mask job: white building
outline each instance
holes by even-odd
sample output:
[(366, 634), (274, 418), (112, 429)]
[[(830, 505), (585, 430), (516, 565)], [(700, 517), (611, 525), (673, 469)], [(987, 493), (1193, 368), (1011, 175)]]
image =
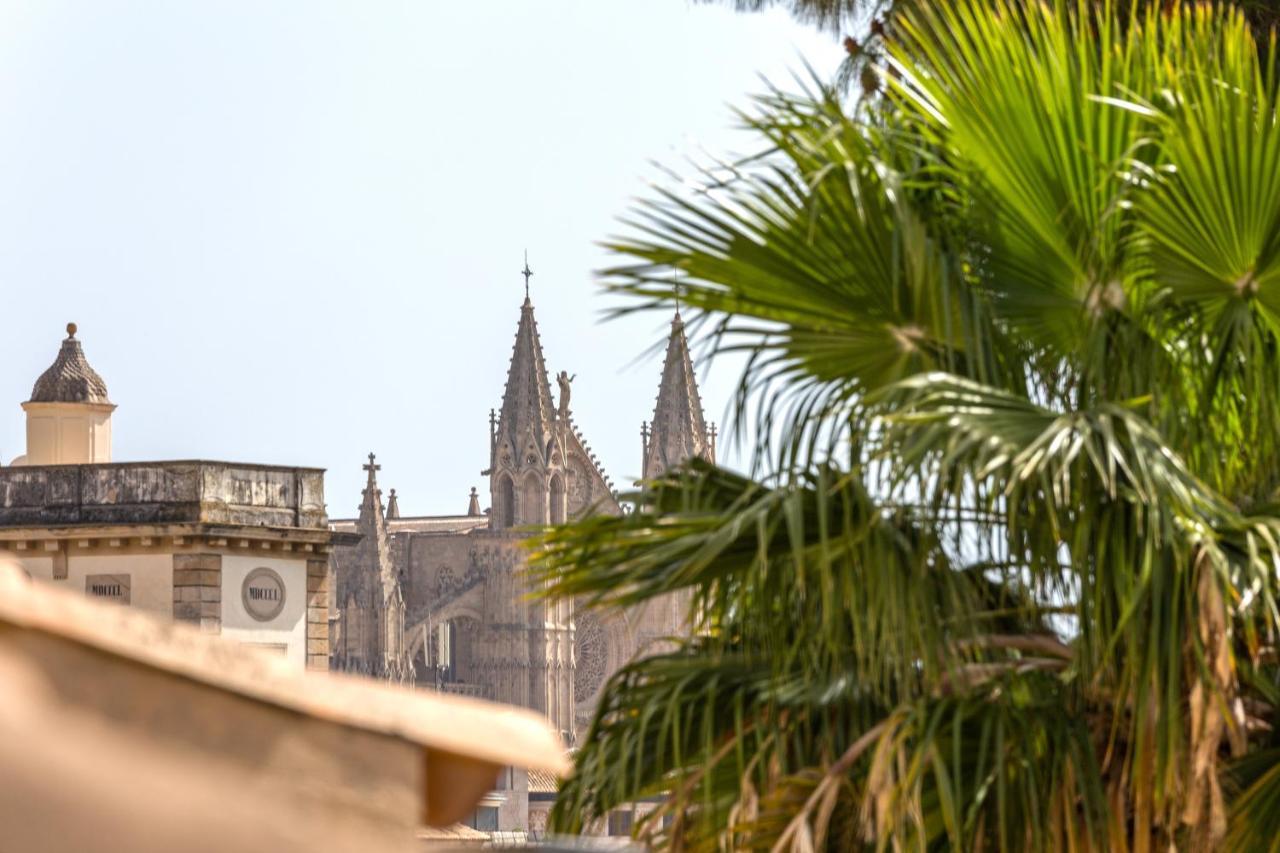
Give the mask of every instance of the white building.
[(335, 539), (355, 538), (330, 532), (323, 499), (323, 470), (203, 461), (111, 462), (111, 415), (114, 410), (104, 381), (87, 362), (73, 323), (53, 365), (37, 379), (30, 399), (22, 405), (27, 417), (27, 453), (0, 470), (0, 549), (11, 554), (30, 577), (173, 620), (199, 625), (204, 631), (275, 651), (300, 668), (328, 669), (328, 554)]

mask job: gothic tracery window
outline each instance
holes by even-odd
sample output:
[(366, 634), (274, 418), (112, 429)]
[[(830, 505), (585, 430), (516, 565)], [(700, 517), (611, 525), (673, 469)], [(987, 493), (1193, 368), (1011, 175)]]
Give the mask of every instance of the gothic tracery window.
[(591, 479), (588, 473), (590, 464), (584, 459), (575, 454), (569, 458), (569, 486), (570, 492), (567, 504), (567, 510), (569, 514), (578, 514), (590, 505), (592, 495), (591, 486)]
[(604, 682), (608, 660), (607, 641), (604, 627), (597, 615), (588, 611), (581, 611), (575, 614), (575, 651), (574, 694), (575, 702), (582, 702), (591, 698), (596, 694)]

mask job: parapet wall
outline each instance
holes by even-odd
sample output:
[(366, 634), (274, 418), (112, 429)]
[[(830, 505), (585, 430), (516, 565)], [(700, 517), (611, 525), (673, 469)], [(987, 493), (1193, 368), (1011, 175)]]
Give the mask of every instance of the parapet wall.
[(153, 462), (13, 467), (0, 469), (0, 527), (24, 527), (66, 525), (105, 525), (150, 523), (196, 523), (327, 529), (322, 469), (196, 461)]

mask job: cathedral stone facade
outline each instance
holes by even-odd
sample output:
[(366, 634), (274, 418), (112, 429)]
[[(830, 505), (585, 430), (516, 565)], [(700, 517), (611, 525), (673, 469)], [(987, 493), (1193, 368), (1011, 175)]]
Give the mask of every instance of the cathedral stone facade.
[[(686, 629), (686, 610), (677, 597), (623, 613), (576, 610), (572, 601), (549, 602), (529, 599), (522, 571), (527, 561), (521, 544), (529, 527), (557, 523), (591, 514), (624, 512), (607, 477), (571, 415), (572, 375), (556, 374), (558, 395), (554, 400), (531, 301), (525, 295), (501, 406), (490, 414), (490, 457), (487, 468), (489, 509), (481, 510), (481, 496), (473, 488), (466, 515), (433, 517), (401, 517), (393, 490), (385, 508), (377, 482), (378, 467), (371, 454), (359, 518), (333, 522), (337, 530), (361, 534), (359, 544), (335, 548), (330, 558), (335, 578), (332, 612), (332, 667), (516, 705), (543, 712), (571, 743), (590, 716), (606, 678), (635, 655)], [(648, 479), (693, 456), (715, 461), (715, 430), (706, 425), (682, 321), (678, 312), (672, 322), (654, 415), (642, 428), (642, 471)]]

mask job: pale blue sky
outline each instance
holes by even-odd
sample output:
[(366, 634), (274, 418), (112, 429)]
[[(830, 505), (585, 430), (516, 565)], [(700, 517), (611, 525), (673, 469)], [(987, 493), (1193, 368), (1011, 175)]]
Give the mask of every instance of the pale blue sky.
[[(657, 173), (651, 161), (674, 165), (700, 152), (741, 153), (749, 149), (730, 112), (762, 88), (758, 74), (785, 83), (804, 60), (828, 73), (840, 59), (838, 44), (777, 14), (746, 16), (681, 0), (418, 0), (414, 2), (142, 2), (34, 0), (0, 5), (0, 273), (5, 321), (0, 379), (0, 457), (5, 463), (24, 450), (22, 402), (57, 350), (66, 321), (76, 320), (89, 358), (106, 380), (115, 404), (115, 459), (205, 458), (325, 467), (330, 515), (351, 516), (359, 502), (364, 454), (379, 453), (382, 488), (397, 487), (405, 514), (461, 512), (488, 459), (487, 414), (499, 401), (523, 292), (519, 271), (526, 246), (534, 272), (532, 291), (549, 369), (575, 371), (574, 417), (617, 484), (639, 473), (639, 424), (651, 416), (661, 355), (636, 362), (666, 331), (665, 316), (600, 323), (605, 303), (593, 274), (610, 260), (596, 245)], [(703, 388), (709, 416), (721, 421), (734, 377), (733, 365), (715, 365)]]

